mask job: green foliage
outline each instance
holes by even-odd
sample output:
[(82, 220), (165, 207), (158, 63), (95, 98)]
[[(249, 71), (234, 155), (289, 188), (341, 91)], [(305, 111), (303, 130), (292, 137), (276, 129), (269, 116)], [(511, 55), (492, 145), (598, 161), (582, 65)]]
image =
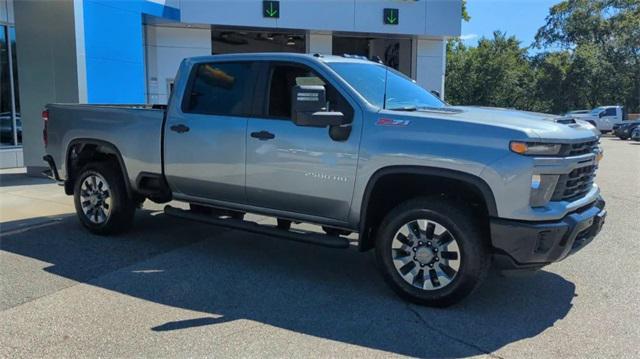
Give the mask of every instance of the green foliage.
[(471, 18), (468, 13), (467, 8), (467, 0), (462, 0), (462, 11), (461, 16), (463, 21), (468, 22)]
[(632, 112), (640, 111), (640, 0), (567, 0), (551, 7), (544, 26), (538, 32), (533, 46), (546, 50), (534, 56), (528, 56), (528, 48), (522, 48), (514, 37), (507, 38), (503, 33), (495, 32), (492, 39), (481, 38), (476, 47), (468, 47), (456, 39), (449, 41), (447, 48), (447, 60), (446, 95), (449, 102), (458, 104), (508, 107), (542, 112), (561, 113), (574, 109), (587, 109), (600, 105), (623, 104)]

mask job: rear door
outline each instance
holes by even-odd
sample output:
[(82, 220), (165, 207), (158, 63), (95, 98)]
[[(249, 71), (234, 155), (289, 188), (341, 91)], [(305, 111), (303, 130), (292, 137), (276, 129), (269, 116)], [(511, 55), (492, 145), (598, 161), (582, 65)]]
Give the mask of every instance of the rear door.
[(251, 62), (224, 62), (196, 64), (186, 86), (185, 96), (179, 109), (172, 111), (168, 117), (165, 132), (164, 160), (166, 177), (172, 189), (178, 196), (238, 203), (245, 203), (245, 169), (247, 121), (252, 111), (253, 92), (255, 88), (255, 64)]
[[(354, 186), (360, 137), (361, 112), (356, 103), (310, 67), (299, 63), (276, 62), (262, 64), (260, 88), (265, 96), (258, 96), (260, 115), (250, 119), (247, 132), (247, 197), (249, 204), (260, 207), (286, 211), (316, 217), (328, 218), (339, 221), (345, 221), (349, 212)], [(342, 112), (351, 119), (351, 130), (347, 138), (337, 139), (328, 127), (304, 127), (295, 125), (291, 119), (291, 89), (296, 85), (323, 84), (326, 89), (329, 110)]]

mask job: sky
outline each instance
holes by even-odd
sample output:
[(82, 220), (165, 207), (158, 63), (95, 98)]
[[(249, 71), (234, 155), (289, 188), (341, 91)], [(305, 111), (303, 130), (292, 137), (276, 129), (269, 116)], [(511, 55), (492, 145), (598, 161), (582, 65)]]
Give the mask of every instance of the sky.
[(500, 30), (507, 33), (507, 35), (515, 35), (521, 42), (521, 46), (529, 46), (534, 40), (535, 35), (538, 29), (543, 26), (550, 7), (562, 0), (467, 0), (467, 10), (471, 18), (469, 22), (462, 22), (462, 28), (461, 37), (465, 42), (465, 44), (475, 46), (478, 40), (483, 36), (490, 38), (495, 30)]

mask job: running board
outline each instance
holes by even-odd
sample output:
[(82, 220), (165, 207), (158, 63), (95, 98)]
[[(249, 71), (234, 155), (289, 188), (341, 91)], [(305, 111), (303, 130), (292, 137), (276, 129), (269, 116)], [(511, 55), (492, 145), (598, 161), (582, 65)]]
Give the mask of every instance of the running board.
[(294, 231), (279, 229), (273, 226), (259, 224), (255, 222), (241, 220), (229, 218), (224, 219), (208, 215), (194, 213), (190, 211), (177, 208), (167, 205), (164, 209), (165, 214), (176, 217), (210, 224), (254, 233), (267, 235), (284, 239), (334, 248), (348, 248), (350, 245), (348, 239), (337, 236), (333, 236), (312, 232)]

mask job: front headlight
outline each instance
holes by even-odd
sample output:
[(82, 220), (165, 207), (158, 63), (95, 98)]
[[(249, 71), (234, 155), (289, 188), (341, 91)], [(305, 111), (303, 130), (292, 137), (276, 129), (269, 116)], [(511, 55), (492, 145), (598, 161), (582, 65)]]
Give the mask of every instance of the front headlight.
[(562, 145), (560, 144), (544, 143), (528, 142), (512, 141), (510, 144), (510, 149), (514, 152), (523, 155), (544, 155), (548, 156), (561, 154), (560, 153), (562, 149)]

